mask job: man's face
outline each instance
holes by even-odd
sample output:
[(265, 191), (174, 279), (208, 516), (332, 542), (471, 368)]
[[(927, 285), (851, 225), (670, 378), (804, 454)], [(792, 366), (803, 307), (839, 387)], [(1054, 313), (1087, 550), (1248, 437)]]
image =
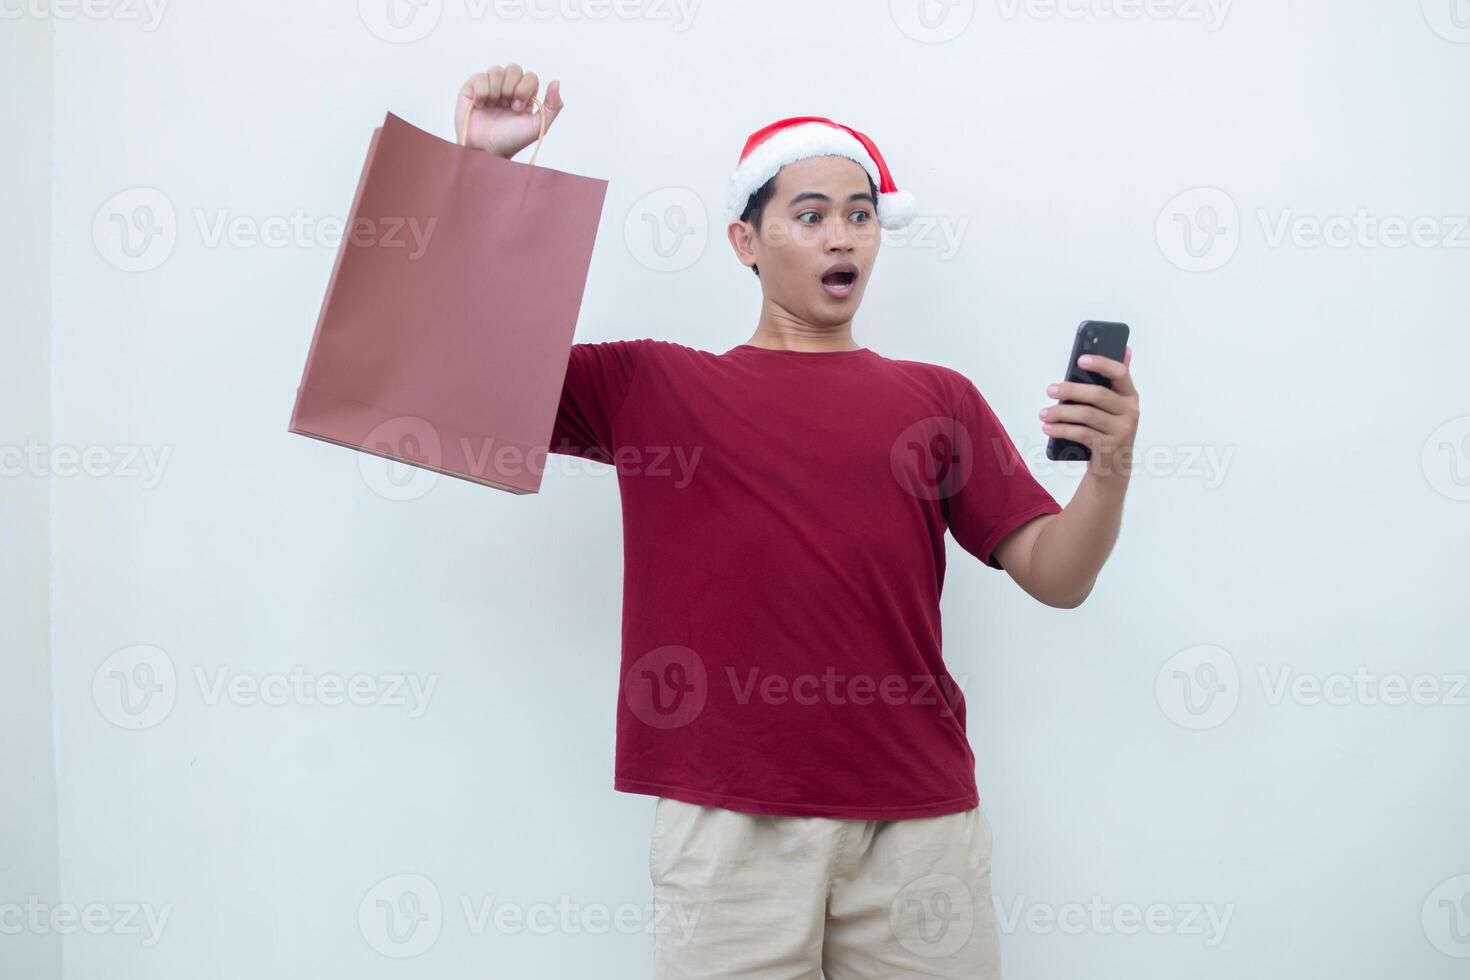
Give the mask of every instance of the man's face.
[(731, 237), (743, 262), (757, 264), (766, 298), (807, 322), (835, 326), (850, 322), (859, 304), (879, 250), (880, 230), (867, 173), (858, 162), (838, 155), (806, 158), (786, 165), (776, 176), (773, 194), (765, 207), (757, 235), (741, 234), (732, 224)]

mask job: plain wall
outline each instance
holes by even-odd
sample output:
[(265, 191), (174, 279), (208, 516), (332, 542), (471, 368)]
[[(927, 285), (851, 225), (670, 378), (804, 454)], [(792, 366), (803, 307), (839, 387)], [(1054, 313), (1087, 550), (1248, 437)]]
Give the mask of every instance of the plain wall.
[[(1470, 49), (1433, 4), (1253, 0), (1120, 20), (1100, 7), (987, 4), (824, 3), (312, 5), (272, 2), (129, 8), (140, 16), (54, 17), (51, 443), (100, 449), (99, 475), (52, 479), (53, 641), (63, 899), (106, 908), (108, 928), (66, 936), (67, 978), (253, 980), (261, 976), (648, 976), (647, 857), (653, 798), (611, 791), (622, 550), (614, 475), (590, 464), (558, 464), (538, 496), (514, 497), (446, 478), (413, 500), (391, 500), (384, 465), (285, 430), (337, 243), (323, 222), (345, 217), (372, 129), (388, 110), (451, 139), (453, 95), (470, 72), (510, 60), (564, 81), (567, 104), (537, 163), (611, 180), (577, 338), (657, 337), (721, 352), (751, 336), (759, 286), (724, 241), (723, 186), (748, 133), (783, 115), (826, 114), (871, 134), (928, 220), (887, 239), (857, 322), (857, 339), (886, 355), (947, 363), (975, 380), (1052, 493), (1069, 500), (1080, 474), (1045, 461), (1036, 417), (1081, 318), (1128, 320), (1144, 417), (1121, 539), (1090, 601), (1075, 611), (1050, 610), (954, 548), (944, 598), (946, 658), (965, 690), (982, 802), (995, 830), (994, 878), (1009, 976), (1461, 976), (1468, 947), (1447, 927), (1470, 886), (1470, 795), (1463, 764), (1470, 714), (1447, 690), (1468, 669), (1463, 626), (1467, 398), (1464, 230)], [(32, 739), (13, 779), (41, 781), (45, 711), (39, 598), (38, 565), (44, 498), (25, 498), (27, 557), (4, 558), (24, 630), (22, 735)], [(403, 704), (264, 703), (247, 689), (298, 670), (313, 677), (435, 684), (422, 714)], [(1399, 706), (1350, 692), (1345, 704), (1313, 703), (1309, 687), (1359, 672), (1434, 680), (1439, 701)], [(1436, 223), (1425, 243), (1389, 248), (1350, 228), (1345, 247), (1311, 244), (1310, 225), (1358, 214)], [(39, 226), (12, 244), (34, 264), (19, 347), (44, 364)], [(408, 944), (382, 936), (382, 911), (408, 894), (429, 916)], [(43, 427), (44, 371), (26, 383), (24, 433)], [(1167, 926), (1126, 928), (1111, 915), (1158, 905)], [(549, 930), (495, 918), (496, 907), (534, 918), (550, 905)], [(46, 842), (44, 794), (22, 831)], [(218, 230), (288, 230), (284, 245)]]
[(0, 904), (0, 977), (21, 979), (58, 977), (61, 972), (61, 934), (16, 924), (27, 909), (54, 908), (58, 900), (57, 811), (50, 652), (51, 590), (49, 478), (44, 458), (51, 439), (49, 420), (51, 388), (50, 242), (52, 141), (51, 75), (53, 56), (50, 25), (44, 20), (24, 19), (0, 24), (0, 117), (5, 123), (4, 153), (0, 153), (0, 187), (4, 188), (6, 234), (0, 236), (0, 435)]

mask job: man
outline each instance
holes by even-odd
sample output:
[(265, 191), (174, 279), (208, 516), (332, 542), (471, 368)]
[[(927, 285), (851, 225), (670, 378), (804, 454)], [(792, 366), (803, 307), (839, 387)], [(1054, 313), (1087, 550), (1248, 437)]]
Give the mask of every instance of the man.
[[(1071, 609), (1086, 599), (1117, 536), (1139, 403), (1125, 360), (1084, 363), (1114, 385), (1053, 384), (1047, 394), (1077, 403), (1043, 409), (1043, 432), (1081, 442), (1093, 452), (1088, 472), (1065, 510), (1035, 480), (976, 386), (950, 368), (885, 357), (855, 342), (852, 324), (880, 249), (879, 227), (902, 227), (914, 210), (867, 136), (821, 117), (793, 117), (752, 134), (730, 183), (728, 237), (736, 255), (760, 279), (763, 309), (751, 339), (719, 354), (649, 339), (573, 345), (551, 449), (616, 465), (622, 501), (625, 549), (624, 613), (614, 789), (657, 796), (649, 863), (656, 910), (656, 976), (675, 977), (999, 977), (1000, 959), (990, 888), (990, 827), (979, 805), (962, 695), (942, 663), (939, 613), (947, 534), (1044, 604)], [(511, 63), (471, 77), (460, 92), (455, 121), (468, 144), (509, 157), (535, 140), (537, 76)], [(550, 82), (542, 108), (549, 126), (564, 108), (558, 80)]]

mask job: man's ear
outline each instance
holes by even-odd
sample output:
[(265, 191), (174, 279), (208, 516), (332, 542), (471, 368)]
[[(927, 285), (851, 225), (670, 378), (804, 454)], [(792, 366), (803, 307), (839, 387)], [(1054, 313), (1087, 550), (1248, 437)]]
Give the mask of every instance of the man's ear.
[(754, 248), (755, 234), (754, 227), (748, 222), (740, 220), (733, 220), (728, 224), (727, 233), (728, 237), (738, 259), (747, 267), (753, 267), (757, 261)]

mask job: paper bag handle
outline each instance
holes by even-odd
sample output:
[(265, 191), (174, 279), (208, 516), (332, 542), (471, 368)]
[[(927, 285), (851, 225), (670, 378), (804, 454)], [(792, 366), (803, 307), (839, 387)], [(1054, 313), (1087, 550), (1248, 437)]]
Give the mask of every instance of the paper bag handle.
[[(546, 112), (544, 103), (535, 96), (529, 96), (529, 100), (539, 108), (537, 114), (539, 121), (539, 132), (537, 140), (528, 164), (534, 166), (539, 149), (546, 132), (547, 120)], [(459, 145), (464, 146), (467, 140), (470, 122), (475, 106), (473, 100), (469, 105), (464, 124), (463, 134), (459, 140)]]

